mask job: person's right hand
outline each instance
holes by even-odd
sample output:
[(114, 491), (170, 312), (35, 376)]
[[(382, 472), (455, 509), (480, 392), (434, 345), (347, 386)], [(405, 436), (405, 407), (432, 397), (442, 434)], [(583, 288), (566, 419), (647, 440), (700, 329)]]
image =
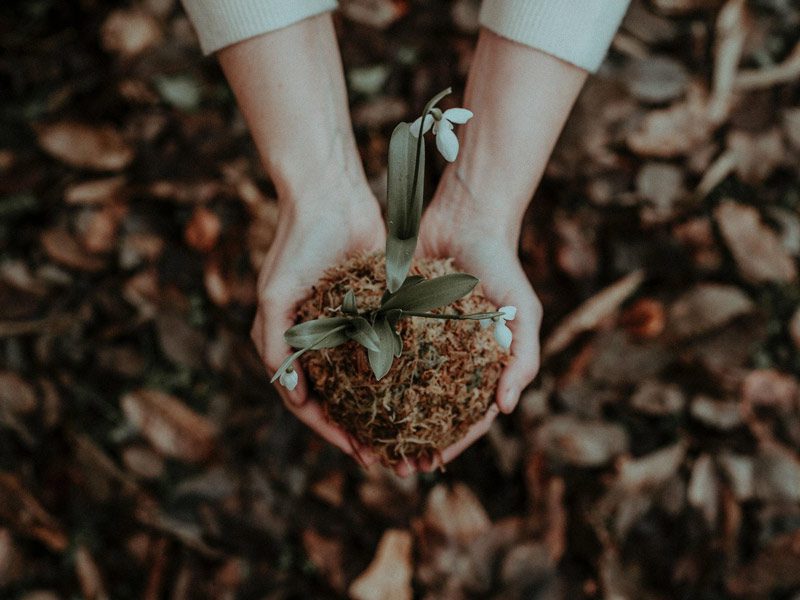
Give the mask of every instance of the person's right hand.
[[(307, 193), (301, 198), (279, 199), (280, 211), (276, 236), (262, 266), (258, 281), (258, 310), (250, 333), (270, 377), (293, 351), (284, 340), (284, 332), (295, 323), (295, 310), (325, 271), (358, 252), (382, 250), (385, 244), (385, 230), (378, 205), (367, 185), (352, 185), (338, 182), (330, 185), (313, 185), (316, 191)], [(298, 360), (293, 365), (298, 373), (298, 384), (292, 392), (275, 383), (287, 409), (324, 438), (366, 466), (378, 459), (371, 451), (359, 445), (342, 429), (327, 419), (320, 404), (311, 394)]]

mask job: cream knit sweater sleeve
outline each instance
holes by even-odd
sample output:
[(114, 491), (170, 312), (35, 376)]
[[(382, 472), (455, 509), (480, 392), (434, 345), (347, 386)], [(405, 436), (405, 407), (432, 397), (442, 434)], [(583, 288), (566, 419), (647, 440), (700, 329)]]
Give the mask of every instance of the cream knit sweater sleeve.
[[(599, 66), (627, 9), (629, 0), (483, 0), (480, 15), (481, 25), (506, 38), (541, 50), (589, 71), (595, 71)], [(181, 0), (197, 31), (203, 51), (209, 54), (223, 47), (263, 33), (284, 27), (311, 16), (336, 9), (337, 0)]]

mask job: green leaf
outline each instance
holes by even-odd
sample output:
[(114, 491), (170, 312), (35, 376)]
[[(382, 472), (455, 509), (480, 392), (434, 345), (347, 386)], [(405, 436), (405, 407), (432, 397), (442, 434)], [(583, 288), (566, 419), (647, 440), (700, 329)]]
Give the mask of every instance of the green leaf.
[(342, 306), (342, 311), (348, 314), (358, 315), (355, 295), (353, 290), (348, 290), (345, 295), (343, 299)]
[(370, 323), (362, 317), (357, 317), (352, 320), (352, 327), (346, 331), (349, 338), (354, 340), (369, 350), (374, 351), (379, 351), (379, 346), (380, 342), (377, 334)]
[(419, 283), (397, 291), (381, 308), (381, 312), (393, 309), (398, 309), (412, 311), (425, 311), (447, 305), (468, 294), (477, 284), (479, 280), (471, 275), (460, 273), (453, 273)]
[(369, 350), (368, 353), (369, 362), (375, 376), (379, 381), (390, 370), (395, 354), (395, 341), (396, 332), (385, 316), (379, 316), (375, 322), (374, 329), (379, 339), (379, 348), (377, 351)]
[[(349, 325), (353, 319), (346, 317), (334, 317), (332, 318), (322, 318), (297, 324), (289, 329), (284, 334), (284, 338), (289, 345), (296, 348), (307, 348), (314, 344), (322, 335), (330, 333), (334, 329), (343, 325)], [(349, 339), (346, 328), (333, 334), (328, 338), (319, 343), (315, 348), (330, 348), (340, 345)]]
[[(412, 276), (407, 276), (400, 288), (400, 289), (411, 286), (424, 281), (424, 277), (416, 275)], [(384, 291), (381, 300), (381, 305), (385, 304), (388, 299), (392, 297), (393, 294), (388, 289)]]
[[(388, 162), (387, 205), (388, 226), (386, 252), (387, 285), (390, 291), (397, 291), (404, 280), (410, 266), (416, 245), (422, 210), (425, 153), (424, 143), (420, 144), (418, 139), (411, 135), (409, 123), (400, 123), (393, 132), (390, 140)], [(416, 189), (412, 190), (414, 174), (417, 173)], [(419, 163), (417, 166), (417, 150), (419, 146)]]

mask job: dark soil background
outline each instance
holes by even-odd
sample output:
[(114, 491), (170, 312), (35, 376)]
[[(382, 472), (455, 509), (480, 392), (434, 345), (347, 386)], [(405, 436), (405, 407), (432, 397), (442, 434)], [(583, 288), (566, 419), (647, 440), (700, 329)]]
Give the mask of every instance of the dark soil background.
[[(218, 66), (200, 55), (190, 24), (175, 0), (125, 2), (35, 0), (0, 4), (0, 492), (0, 598), (72, 599), (489, 598), (775, 598), (800, 598), (800, 288), (797, 275), (800, 252), (800, 6), (789, 0), (635, 0), (602, 69), (585, 87), (526, 219), (519, 252), (545, 308), (543, 369), (517, 409), (443, 472), (401, 480), (377, 467), (367, 472), (321, 441), (285, 411), (267, 381), (247, 333), (254, 313), (256, 269), (271, 241), (276, 217), (274, 195)], [(344, 0), (337, 17), (358, 139), (369, 176), (382, 197), (388, 136), (397, 120), (411, 120), (430, 95), (452, 83), (457, 103), (475, 42), (477, 3), (460, 1)], [(435, 163), (429, 191), (443, 165)]]

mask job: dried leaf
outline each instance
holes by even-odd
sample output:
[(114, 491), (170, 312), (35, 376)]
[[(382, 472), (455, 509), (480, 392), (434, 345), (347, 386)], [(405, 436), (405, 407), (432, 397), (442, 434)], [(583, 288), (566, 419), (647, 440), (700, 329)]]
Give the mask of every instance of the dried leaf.
[(217, 244), (222, 227), (219, 217), (211, 210), (202, 206), (200, 206), (195, 209), (191, 218), (186, 226), (185, 233), (185, 240), (189, 246), (201, 252), (208, 252)]
[(728, 579), (727, 586), (730, 592), (736, 596), (744, 596), (752, 598), (766, 598), (787, 590), (800, 586), (800, 531), (791, 531), (777, 536), (768, 542), (753, 561), (736, 569)]
[(659, 104), (673, 100), (683, 95), (689, 79), (686, 69), (681, 63), (668, 56), (649, 56), (642, 59), (629, 62), (624, 72), (623, 77), (630, 91), (640, 101)]
[(715, 526), (718, 512), (719, 494), (719, 485), (713, 462), (710, 455), (704, 453), (694, 463), (687, 492), (687, 499), (689, 504), (700, 510), (711, 528)]
[(343, 568), (343, 545), (340, 540), (324, 537), (312, 529), (305, 529), (302, 535), (303, 546), (310, 560), (325, 578), (334, 590), (342, 593), (345, 588), (345, 578)]
[(715, 210), (715, 216), (719, 224), (720, 230), (739, 268), (741, 275), (751, 283), (773, 282), (786, 283), (797, 280), (797, 267), (793, 259), (782, 246), (776, 232), (761, 221), (758, 211), (753, 207), (740, 204), (729, 200), (721, 203)]
[(636, 271), (627, 275), (587, 300), (565, 318), (555, 329), (545, 343), (543, 349), (543, 357), (547, 358), (565, 349), (579, 334), (593, 329), (602, 321), (614, 313), (625, 300), (629, 296), (636, 290), (645, 277), (643, 271)]
[(104, 259), (91, 255), (87, 250), (83, 249), (76, 239), (64, 229), (58, 228), (43, 231), (40, 235), (40, 241), (45, 251), (52, 260), (70, 268), (83, 271), (96, 272), (105, 268), (106, 264)]
[(390, 529), (385, 531), (379, 543), (373, 560), (365, 571), (354, 580), (349, 589), (350, 596), (355, 600), (410, 600), (413, 596), (411, 582), (413, 573), (411, 560), (412, 540), (409, 531), (394, 529)]
[(741, 408), (738, 402), (720, 400), (703, 395), (698, 395), (692, 400), (690, 408), (691, 415), (697, 420), (710, 427), (726, 431), (733, 429), (743, 424), (743, 420)]
[(491, 526), (491, 522), (487, 514), (477, 498), (468, 487), (461, 483), (457, 483), (450, 489), (441, 484), (434, 487), (428, 495), (423, 519), (427, 526), (440, 533), (450, 540), (466, 543), (488, 531)]
[(217, 430), (213, 423), (207, 418), (191, 410), (178, 398), (156, 390), (139, 389), (122, 397), (121, 406), (127, 418), (157, 450), (168, 456), (189, 462), (197, 462), (205, 460), (213, 451), (216, 445)]
[(151, 15), (141, 10), (129, 10), (120, 9), (111, 12), (103, 24), (101, 30), (101, 44), (107, 52), (118, 54), (125, 58), (130, 58), (160, 43), (162, 37), (158, 21)]
[(36, 409), (38, 404), (36, 393), (32, 385), (23, 380), (19, 375), (9, 371), (0, 371), (0, 422), (4, 412), (19, 414), (26, 414), (30, 413)]
[(681, 295), (669, 308), (669, 332), (679, 338), (686, 338), (705, 333), (723, 326), (735, 318), (748, 314), (754, 311), (756, 307), (752, 300), (739, 288), (728, 285), (713, 283), (700, 283)]
[(69, 185), (65, 188), (64, 197), (66, 203), (76, 205), (98, 205), (116, 201), (120, 199), (123, 194), (124, 187), (127, 181), (125, 176), (121, 175), (107, 178), (85, 181)]
[(18, 476), (13, 474), (0, 472), (0, 519), (16, 528), (22, 533), (38, 540), (55, 552), (62, 552), (68, 547), (68, 538), (58, 523), (42, 506), (39, 502), (23, 485)]
[(134, 157), (134, 150), (124, 139), (118, 130), (108, 125), (91, 126), (87, 124), (69, 121), (36, 126), (39, 145), (52, 156), (73, 167), (105, 171), (118, 171), (129, 165)]
[(83, 595), (86, 600), (106, 600), (109, 598), (99, 569), (96, 562), (86, 546), (80, 544), (75, 552), (75, 567), (77, 576)]
[(546, 420), (536, 433), (536, 445), (543, 450), (551, 460), (580, 467), (595, 467), (604, 465), (616, 456), (626, 451), (628, 447), (628, 435), (624, 428), (618, 425), (601, 421), (584, 421), (568, 415), (559, 415)]

